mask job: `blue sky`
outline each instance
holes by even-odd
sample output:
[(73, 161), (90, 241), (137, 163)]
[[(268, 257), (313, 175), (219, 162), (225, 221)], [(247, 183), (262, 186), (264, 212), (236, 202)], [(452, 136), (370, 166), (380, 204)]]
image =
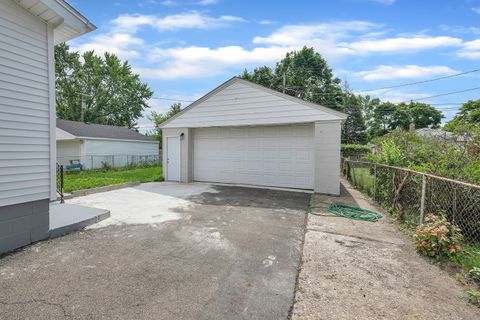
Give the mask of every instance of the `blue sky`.
[[(480, 68), (480, 0), (409, 0), (264, 1), (202, 0), (96, 0), (69, 0), (73, 5), (98, 27), (96, 31), (70, 42), (71, 47), (78, 51), (94, 50), (98, 53), (110, 51), (129, 61), (133, 68), (152, 89), (155, 97), (185, 100), (194, 100), (233, 76), (238, 75), (246, 68), (250, 70), (257, 66), (266, 65), (272, 66), (288, 52), (306, 46), (313, 47), (324, 56), (337, 76), (347, 81), (354, 92), (440, 77)], [(417, 85), (387, 90), (368, 91), (370, 95), (395, 102), (426, 98), (422, 101), (432, 103), (444, 112), (447, 120), (453, 116), (460, 103), (470, 99), (480, 99), (480, 89), (457, 94), (428, 99), (431, 96), (480, 86), (480, 71), (468, 75)], [(152, 107), (146, 114), (153, 110), (164, 113), (173, 101), (152, 99), (150, 103)], [(139, 120), (141, 131), (151, 129), (152, 123), (146, 117)]]

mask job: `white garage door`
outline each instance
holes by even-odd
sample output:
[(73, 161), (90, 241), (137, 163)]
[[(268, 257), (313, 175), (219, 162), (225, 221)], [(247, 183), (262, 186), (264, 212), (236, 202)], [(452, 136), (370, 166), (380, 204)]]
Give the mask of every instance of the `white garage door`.
[(243, 184), (295, 188), (313, 189), (314, 156), (313, 145), (314, 128), (312, 123), (304, 125), (234, 127), (204, 128), (194, 129), (194, 180), (199, 181)]

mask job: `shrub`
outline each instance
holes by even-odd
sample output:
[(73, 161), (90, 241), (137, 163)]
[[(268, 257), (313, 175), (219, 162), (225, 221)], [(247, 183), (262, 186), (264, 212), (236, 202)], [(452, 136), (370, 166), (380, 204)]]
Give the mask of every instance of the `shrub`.
[(405, 155), (403, 151), (397, 144), (396, 140), (385, 140), (381, 142), (380, 146), (375, 154), (371, 154), (367, 156), (368, 159), (374, 162), (385, 164), (393, 166), (406, 166), (406, 161)]
[(357, 144), (342, 144), (341, 147), (341, 152), (344, 157), (348, 157), (352, 155), (367, 154), (371, 152), (371, 148), (369, 146)]
[(469, 272), (470, 276), (474, 279), (480, 281), (480, 267), (473, 267)]
[(457, 260), (461, 251), (460, 243), (463, 239), (459, 228), (449, 222), (443, 217), (439, 217), (431, 213), (426, 216), (425, 223), (417, 227), (414, 237), (417, 251), (422, 254), (427, 256), (436, 258), (438, 260), (445, 257), (449, 258), (451, 260)]
[(467, 290), (467, 293), (469, 297), (469, 302), (479, 307), (480, 307), (480, 291), (476, 290), (478, 289), (470, 288), (472, 289)]

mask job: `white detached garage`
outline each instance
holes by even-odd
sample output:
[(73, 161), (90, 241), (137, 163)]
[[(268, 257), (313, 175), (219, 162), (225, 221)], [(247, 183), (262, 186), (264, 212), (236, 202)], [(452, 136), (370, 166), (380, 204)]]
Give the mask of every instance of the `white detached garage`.
[(226, 82), (190, 105), (181, 112), (162, 124), (164, 150), (163, 155), (165, 180), (186, 182), (197, 181), (305, 189), (311, 189), (318, 193), (339, 194), (340, 188), (340, 145), (341, 125), (346, 115), (340, 112), (287, 95), (236, 77)]

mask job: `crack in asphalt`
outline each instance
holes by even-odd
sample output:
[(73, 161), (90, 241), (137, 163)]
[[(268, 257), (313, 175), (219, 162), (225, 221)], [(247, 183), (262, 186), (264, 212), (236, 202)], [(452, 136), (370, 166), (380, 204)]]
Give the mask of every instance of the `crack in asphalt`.
[(51, 302), (41, 299), (31, 299), (31, 300), (12, 302), (0, 301), (0, 305), (6, 305), (4, 306), (13, 305), (26, 305), (34, 303), (40, 303), (46, 305), (55, 307), (60, 308), (65, 318), (71, 318), (71, 317), (67, 312), (65, 308), (62, 304), (58, 303)]
[(323, 233), (340, 236), (346, 237), (355, 238), (368, 241), (377, 242), (390, 245), (402, 246), (404, 244), (394, 242), (386, 241), (388, 240), (378, 239), (352, 234), (346, 233), (342, 233), (314, 228), (307, 228), (307, 232), (308, 231)]

